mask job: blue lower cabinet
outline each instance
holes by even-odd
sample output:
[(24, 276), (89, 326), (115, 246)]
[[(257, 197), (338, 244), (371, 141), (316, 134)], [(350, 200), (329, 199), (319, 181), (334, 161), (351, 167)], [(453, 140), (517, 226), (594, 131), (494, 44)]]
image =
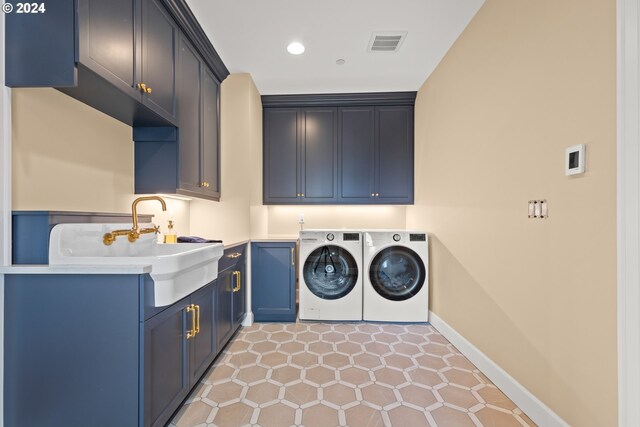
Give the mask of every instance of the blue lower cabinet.
[[(190, 344), (190, 356), (189, 364), (190, 382), (192, 385), (197, 383), (199, 379), (205, 372), (213, 361), (217, 353), (217, 348), (216, 335), (214, 329), (214, 319), (217, 313), (215, 296), (216, 282), (203, 288), (191, 295), (191, 302), (195, 307), (194, 316), (186, 321), (197, 319), (196, 323), (197, 331), (194, 337), (188, 340)], [(185, 326), (187, 331), (194, 324)]]
[(175, 409), (186, 396), (190, 389), (190, 379), (187, 375), (188, 359), (188, 343), (185, 332), (191, 325), (192, 312), (187, 314), (186, 310), (190, 305), (189, 298), (185, 298), (142, 324), (141, 328), (144, 328), (144, 340), (143, 345), (144, 351), (143, 374), (144, 388), (144, 407), (143, 426), (163, 426), (169, 419)]
[(272, 321), (295, 322), (296, 318), (295, 282), (296, 276), (296, 242), (285, 243), (279, 242), (252, 243), (251, 251), (252, 265), (252, 309), (255, 322), (268, 322)]
[(228, 269), (219, 273), (217, 281), (217, 292), (216, 290), (217, 302), (216, 327), (217, 333), (217, 342), (218, 348), (222, 349), (232, 336), (235, 331), (233, 327), (233, 311), (232, 307), (233, 279), (233, 269)]
[(216, 300), (218, 285), (215, 281), (168, 307), (152, 308), (145, 305), (145, 294), (151, 280), (149, 275), (31, 275), (9, 274), (5, 276), (5, 340), (4, 427), (48, 427), (54, 425), (69, 427), (152, 427), (165, 425), (213, 361), (219, 351), (214, 327), (219, 307)]

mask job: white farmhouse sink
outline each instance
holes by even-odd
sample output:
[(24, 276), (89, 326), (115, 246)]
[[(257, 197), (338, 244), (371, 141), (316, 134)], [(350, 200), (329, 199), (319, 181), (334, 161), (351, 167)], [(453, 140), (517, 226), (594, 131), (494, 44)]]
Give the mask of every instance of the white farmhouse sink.
[[(49, 265), (81, 265), (85, 266), (130, 265), (151, 265), (151, 276), (154, 282), (153, 305), (159, 307), (171, 304), (192, 293), (217, 278), (218, 270), (218, 260), (223, 256), (223, 244), (216, 243), (193, 244), (189, 243), (163, 244), (157, 243), (157, 236), (153, 234), (142, 235), (136, 242), (130, 243), (126, 236), (119, 236), (111, 246), (104, 245), (102, 238), (104, 234), (114, 230), (131, 228), (131, 224), (61, 224), (55, 226), (51, 231), (49, 251)], [(153, 227), (153, 224), (140, 224), (141, 228)]]

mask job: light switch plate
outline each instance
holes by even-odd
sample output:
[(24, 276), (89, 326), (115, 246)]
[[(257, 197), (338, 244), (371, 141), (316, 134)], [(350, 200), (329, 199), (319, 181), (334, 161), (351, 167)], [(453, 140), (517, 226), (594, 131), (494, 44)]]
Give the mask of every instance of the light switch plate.
[(298, 218), (298, 223), (300, 224), (304, 224), (305, 220), (305, 218), (304, 213), (299, 213)]

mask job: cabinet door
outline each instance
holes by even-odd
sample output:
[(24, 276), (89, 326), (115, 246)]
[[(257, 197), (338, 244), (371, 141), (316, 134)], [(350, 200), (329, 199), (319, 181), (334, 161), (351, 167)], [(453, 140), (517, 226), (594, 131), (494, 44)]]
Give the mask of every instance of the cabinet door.
[(264, 112), (264, 191), (263, 195), (265, 203), (294, 204), (300, 202), (298, 177), (299, 151), (300, 123), (298, 109), (280, 108), (266, 108)]
[(185, 331), (191, 328), (193, 312), (187, 314), (186, 308), (189, 304), (189, 299), (185, 298), (150, 319), (144, 323), (144, 426), (163, 426), (190, 390), (190, 383), (188, 375), (188, 356), (186, 335)]
[(189, 340), (190, 344), (190, 383), (192, 387), (196, 384), (212, 362), (215, 357), (216, 349), (215, 333), (213, 329), (213, 319), (215, 315), (214, 296), (215, 282), (199, 290), (191, 296), (191, 303), (197, 307), (196, 313), (198, 321), (199, 331), (194, 337)]
[(179, 152), (179, 186), (182, 190), (200, 192), (201, 176), (200, 152), (201, 130), (200, 122), (201, 114), (201, 100), (202, 64), (199, 57), (191, 45), (185, 38), (181, 36), (179, 48), (179, 62), (178, 71), (179, 75), (178, 86)]
[(140, 92), (135, 88), (137, 83), (136, 78), (139, 65), (139, 52), (137, 48), (137, 32), (139, 28), (138, 21), (140, 1), (135, 0), (80, 0), (78, 4), (79, 12), (79, 24), (80, 28), (79, 43), (80, 62), (88, 67), (111, 83), (132, 96), (140, 100)]
[(377, 153), (376, 160), (376, 200), (385, 203), (399, 203), (404, 204), (413, 203), (413, 184), (414, 170), (413, 107), (405, 106), (395, 107), (376, 107), (376, 149)]
[(300, 140), (300, 146), (301, 160), (300, 169), (302, 201), (306, 203), (324, 203), (337, 201), (337, 115), (337, 108), (315, 108), (311, 109), (304, 109), (301, 113), (302, 136)]
[(236, 330), (241, 324), (246, 312), (246, 292), (245, 259), (243, 256), (238, 263), (234, 272), (235, 278), (234, 277), (233, 300), (233, 314), (234, 324), (233, 329)]
[(339, 153), (338, 157), (339, 171), (339, 198), (342, 203), (370, 203), (375, 199), (374, 184), (375, 139), (374, 132), (374, 107), (344, 107), (339, 109)]
[(208, 68), (204, 68), (202, 87), (202, 103), (203, 107), (202, 124), (202, 143), (201, 148), (202, 164), (201, 168), (202, 172), (202, 180), (205, 184), (202, 191), (212, 197), (220, 197), (220, 163), (219, 124), (219, 83)]
[(142, 54), (142, 64), (140, 82), (145, 84), (152, 92), (143, 94), (143, 103), (160, 115), (171, 121), (175, 121), (176, 99), (176, 49), (179, 31), (175, 23), (159, 0), (142, 0), (142, 34), (141, 38)]
[(295, 263), (296, 255), (295, 243), (253, 243), (251, 248), (252, 268), (252, 309), (255, 321), (273, 321), (294, 322), (296, 318), (295, 285)]
[(222, 350), (233, 334), (232, 303), (233, 269), (228, 269), (219, 273), (216, 286), (217, 289), (216, 294), (217, 298), (216, 323), (218, 351)]

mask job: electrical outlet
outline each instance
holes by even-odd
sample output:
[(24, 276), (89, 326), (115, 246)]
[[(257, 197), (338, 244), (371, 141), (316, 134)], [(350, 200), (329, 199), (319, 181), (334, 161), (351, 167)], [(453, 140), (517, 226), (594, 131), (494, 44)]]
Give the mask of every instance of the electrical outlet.
[(304, 213), (299, 213), (298, 218), (298, 223), (300, 224), (304, 224), (305, 220)]

